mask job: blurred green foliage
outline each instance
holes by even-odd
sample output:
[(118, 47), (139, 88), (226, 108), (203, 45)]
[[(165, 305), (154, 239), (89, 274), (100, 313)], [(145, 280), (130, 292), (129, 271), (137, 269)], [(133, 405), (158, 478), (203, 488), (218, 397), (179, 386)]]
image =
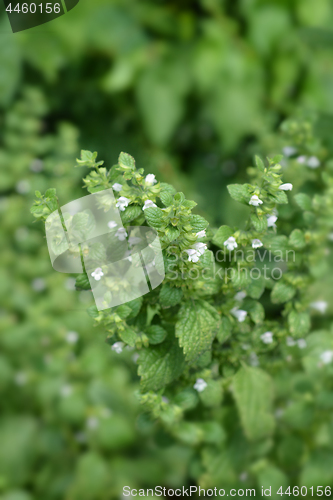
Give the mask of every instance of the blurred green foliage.
[[(129, 151), (146, 168), (199, 202), (199, 211), (213, 223), (238, 224), (245, 216), (229, 197), (225, 185), (237, 178), (242, 180), (252, 152), (277, 153), (287, 144), (273, 134), (283, 118), (303, 106), (322, 112), (317, 126), (330, 152), (333, 105), (332, 36), (332, 8), (330, 0), (216, 0), (186, 1), (82, 0), (69, 14), (39, 28), (13, 35), (4, 14), (0, 20), (0, 104), (1, 108), (0, 187), (1, 191), (0, 342), (0, 496), (1, 500), (79, 500), (118, 499), (123, 485), (152, 487), (158, 484), (172, 487), (195, 483), (200, 475), (202, 484), (235, 480), (228, 455), (207, 445), (202, 454), (196, 448), (200, 438), (192, 425), (185, 426), (174, 440), (147, 416), (141, 416), (134, 395), (138, 381), (130, 351), (120, 360), (104, 342), (104, 332), (94, 326), (84, 310), (93, 303), (89, 292), (75, 292), (73, 280), (52, 271), (42, 228), (32, 222), (29, 210), (34, 190), (44, 191), (51, 186), (56, 187), (62, 204), (82, 196), (80, 170), (72, 168), (80, 147), (97, 151), (112, 166), (121, 150)], [(283, 425), (293, 431), (280, 434), (276, 452), (279, 465), (291, 474), (302, 465), (304, 484), (332, 483), (331, 420), (332, 397), (330, 385), (321, 389), (321, 381), (314, 360), (320, 347), (331, 349), (331, 334), (317, 332), (309, 341), (309, 353), (304, 359), (305, 373), (291, 379), (286, 375), (278, 380), (278, 398), (296, 394), (284, 415)], [(228, 448), (240, 464), (244, 455), (258, 459), (255, 472), (263, 484), (284, 483), (278, 468), (259, 458), (270, 453), (271, 440), (249, 445), (241, 434), (234, 410), (214, 410), (216, 422), (225, 416), (230, 437)], [(227, 437), (214, 425), (201, 431), (211, 435), (211, 442), (223, 443)], [(293, 212), (285, 212), (286, 231), (294, 223)], [(193, 394), (185, 394), (183, 405), (191, 409)], [(313, 180), (309, 172), (306, 193), (311, 194)], [(312, 291), (314, 298), (323, 290), (320, 284)], [(326, 273), (325, 290), (330, 286), (330, 274)], [(308, 395), (316, 400), (315, 410)], [(307, 455), (309, 441), (312, 453)]]
[(0, 63), (1, 67), (0, 98), (3, 107), (10, 106), (23, 81), (41, 86), (49, 102), (51, 127), (64, 118), (79, 128), (86, 149), (99, 151), (101, 156), (112, 165), (121, 149), (127, 151), (144, 164), (162, 180), (168, 180), (187, 194), (193, 195), (210, 218), (222, 223), (229, 202), (219, 187), (247, 165), (250, 147), (278, 125), (282, 119), (300, 106), (314, 107), (326, 113), (333, 113), (332, 72), (331, 50), (333, 39), (330, 29), (333, 16), (331, 2), (327, 0), (222, 0), (171, 1), (97, 0), (81, 0), (79, 5), (66, 15), (42, 27), (11, 35), (8, 20), (2, 18)]

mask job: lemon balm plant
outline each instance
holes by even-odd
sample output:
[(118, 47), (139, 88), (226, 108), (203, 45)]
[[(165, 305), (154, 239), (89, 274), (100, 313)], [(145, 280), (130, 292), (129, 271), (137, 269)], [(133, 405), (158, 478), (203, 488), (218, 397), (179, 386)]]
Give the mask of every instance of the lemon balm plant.
[[(255, 166), (248, 169), (250, 183), (228, 185), (228, 191), (233, 200), (247, 206), (248, 216), (242, 228), (225, 226), (212, 229), (204, 218), (194, 213), (196, 204), (168, 184), (157, 182), (154, 175), (136, 168), (134, 159), (126, 153), (120, 153), (118, 164), (107, 170), (96, 154), (83, 150), (76, 166), (92, 169), (83, 182), (89, 194), (113, 188), (124, 227), (148, 225), (157, 231), (163, 251), (165, 279), (162, 285), (148, 294), (118, 307), (101, 311), (92, 306), (87, 312), (107, 331), (107, 341), (116, 353), (131, 349), (141, 381), (141, 390), (138, 394), (143, 410), (142, 421), (156, 419), (166, 440), (178, 440), (194, 448), (190, 475), (205, 487), (241, 484), (259, 488), (263, 485), (281, 492), (290, 485), (312, 487), (333, 480), (330, 453), (332, 431), (330, 410), (333, 406), (332, 383), (333, 338), (328, 320), (322, 322), (315, 314), (325, 312), (325, 300), (312, 300), (317, 284), (329, 270), (329, 244), (333, 228), (333, 170), (322, 144), (312, 136), (311, 121), (294, 121), (284, 123), (283, 130), (289, 142), (284, 151), (286, 158), (275, 156), (264, 161), (256, 156)], [(42, 221), (59, 206), (55, 191), (51, 188), (43, 196), (39, 191), (31, 213)], [(76, 289), (90, 289), (88, 275), (82, 274), (76, 278)], [(103, 281), (103, 264), (93, 272)], [(108, 282), (107, 287), (114, 292), (113, 283)], [(311, 323), (320, 325), (316, 331)]]

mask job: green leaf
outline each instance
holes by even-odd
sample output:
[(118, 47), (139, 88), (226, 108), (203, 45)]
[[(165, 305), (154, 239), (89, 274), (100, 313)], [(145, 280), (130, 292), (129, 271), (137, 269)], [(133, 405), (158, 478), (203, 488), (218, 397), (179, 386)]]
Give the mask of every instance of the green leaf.
[(177, 192), (175, 188), (171, 185), (167, 183), (161, 182), (160, 185), (161, 190), (160, 192), (161, 194), (165, 194), (167, 193), (172, 195), (173, 196)]
[(279, 164), (282, 160), (284, 157), (284, 155), (280, 154), (276, 155), (272, 158), (273, 163), (275, 164)]
[(142, 208), (136, 205), (131, 205), (124, 210), (126, 211), (121, 212), (121, 219), (124, 225), (125, 224), (136, 219), (143, 214)]
[(144, 213), (147, 223), (152, 227), (160, 229), (161, 228), (165, 225), (164, 220), (164, 214), (162, 210), (160, 208), (156, 207), (151, 207), (144, 210)]
[(265, 280), (264, 276), (259, 276), (258, 279), (252, 279), (251, 283), (250, 284), (246, 289), (246, 291), (249, 296), (250, 297), (254, 299), (259, 299), (262, 295), (265, 289)]
[(45, 197), (49, 198), (53, 198), (56, 197), (56, 189), (54, 188), (49, 188), (45, 193)]
[(178, 90), (178, 83), (167, 74), (162, 75), (155, 65), (148, 65), (148, 70), (143, 72), (136, 86), (138, 103), (143, 119), (143, 123), (150, 141), (155, 145), (164, 147), (170, 139), (184, 112), (184, 102)]
[(260, 157), (256, 155), (255, 158), (255, 162), (258, 169), (262, 172), (266, 171), (265, 170), (265, 166), (264, 163)]
[(243, 366), (234, 377), (232, 385), (234, 396), (244, 432), (248, 439), (252, 440), (261, 439), (272, 434), (275, 422), (272, 412), (273, 388), (273, 384), (269, 375), (262, 370), (258, 368)]
[(258, 476), (258, 482), (264, 490), (268, 490), (276, 492), (281, 488), (284, 492), (288, 485), (288, 478), (285, 473), (284, 473), (274, 465), (267, 465), (265, 468), (260, 470)]
[(88, 275), (84, 273), (85, 274), (80, 274), (76, 279), (75, 286), (77, 291), (84, 290), (91, 290), (91, 286), (89, 280)]
[(305, 239), (304, 234), (300, 229), (294, 229), (290, 235), (289, 238), (289, 242), (290, 246), (296, 249), (301, 249), (305, 247), (306, 243)]
[(94, 168), (100, 166), (104, 164), (104, 161), (97, 162), (95, 161), (97, 157), (97, 152), (92, 153), (92, 152), (85, 150), (81, 150), (81, 159), (76, 159), (77, 165), (75, 166), (80, 166), (78, 167), (85, 166), (90, 168)]
[(169, 192), (165, 191), (167, 192), (161, 192), (160, 194), (160, 198), (164, 206), (167, 206), (165, 207), (172, 205), (174, 200), (173, 195)]
[(143, 297), (139, 297), (135, 299), (126, 303), (127, 306), (131, 308), (132, 312), (131, 313), (128, 317), (130, 319), (136, 317), (140, 311), (143, 301)]
[(266, 216), (262, 216), (258, 217), (257, 215), (253, 214), (251, 214), (251, 221), (256, 231), (260, 232), (264, 232), (267, 228), (267, 220)]
[(90, 260), (88, 261), (94, 261), (101, 265), (102, 264), (106, 262), (106, 250), (104, 246), (101, 242), (95, 241), (97, 242), (95, 242), (91, 244), (89, 242), (89, 250), (88, 257), (85, 258)]
[(143, 391), (158, 390), (171, 382), (175, 379), (180, 376), (184, 368), (184, 357), (176, 339), (169, 339), (159, 346), (143, 349), (138, 360), (139, 368), (138, 373), (141, 377), (141, 386)]
[(145, 332), (149, 340), (149, 343), (153, 345), (162, 343), (165, 339), (167, 335), (167, 334), (166, 330), (159, 325), (151, 325), (151, 326), (147, 328)]
[(199, 301), (189, 300), (184, 303), (181, 308), (178, 315), (178, 321), (176, 324), (176, 335), (179, 339), (180, 346), (183, 347), (185, 356), (187, 362), (192, 363), (204, 352), (210, 349), (213, 340), (217, 332), (219, 316), (215, 308), (205, 301)]
[(203, 230), (207, 228), (209, 224), (204, 218), (198, 215), (192, 214), (191, 214), (189, 218), (189, 222), (193, 229), (193, 230), (195, 233)]
[(172, 307), (178, 304), (181, 300), (183, 296), (183, 292), (180, 288), (172, 287), (170, 284), (166, 283), (162, 285), (159, 296), (160, 303), (163, 308)]
[(257, 302), (253, 302), (249, 307), (248, 310), (251, 318), (253, 322), (257, 324), (263, 322), (265, 317), (265, 312), (264, 308), (261, 303)]
[(138, 337), (136, 333), (132, 328), (128, 327), (124, 329), (126, 330), (119, 330), (118, 328), (118, 334), (121, 340), (131, 347), (135, 347), (136, 345), (136, 341)]
[(289, 247), (288, 244), (288, 238), (284, 235), (265, 235), (262, 240), (266, 248), (270, 250), (272, 253), (283, 252), (287, 251)]
[(132, 311), (132, 310), (128, 305), (124, 304), (117, 307), (116, 313), (123, 319), (127, 319), (126, 318), (131, 315)]
[(88, 209), (74, 215), (71, 222), (71, 234), (76, 241), (81, 242), (87, 240), (89, 236), (95, 227), (95, 220), (93, 215), (91, 211)]
[(207, 387), (201, 392), (199, 393), (199, 397), (204, 406), (209, 407), (218, 407), (221, 405), (223, 397), (223, 389), (220, 381), (210, 380), (207, 383)]
[(185, 410), (189, 410), (195, 408), (199, 402), (198, 394), (194, 389), (190, 388), (189, 388), (179, 393), (175, 396), (175, 403), (183, 409)]
[(285, 192), (281, 190), (278, 190), (273, 196), (277, 204), (287, 204), (288, 202), (288, 198)]
[(229, 226), (223, 225), (218, 230), (215, 234), (212, 240), (212, 243), (222, 248), (225, 248), (224, 243), (228, 238), (234, 234), (234, 232)]
[(294, 198), (298, 206), (303, 210), (307, 211), (311, 211), (312, 209), (312, 202), (311, 198), (307, 195), (303, 193), (299, 193), (295, 195)]
[(118, 159), (118, 163), (121, 168), (126, 171), (135, 169), (135, 161), (133, 157), (126, 153), (122, 152), (121, 152)]
[(180, 232), (177, 228), (170, 226), (165, 230), (165, 234), (164, 238), (170, 243), (179, 237), (180, 233)]
[(292, 335), (297, 337), (301, 337), (305, 335), (309, 332), (311, 324), (310, 315), (306, 312), (298, 312), (294, 310), (289, 313), (288, 318), (288, 322), (289, 330)]
[(271, 293), (271, 299), (272, 303), (278, 304), (286, 302), (292, 299), (296, 293), (296, 289), (292, 286), (288, 284), (281, 281), (280, 281), (275, 284)]
[(252, 187), (248, 184), (232, 184), (227, 186), (228, 191), (231, 197), (235, 200), (244, 204), (248, 204), (251, 197), (251, 192), (249, 188), (251, 188)]
[(226, 316), (222, 316), (217, 334), (217, 338), (220, 344), (223, 344), (230, 337), (232, 330), (232, 325), (230, 321)]
[(316, 220), (316, 216), (313, 212), (309, 211), (305, 211), (303, 214), (303, 217), (306, 223), (311, 226), (312, 225), (314, 224)]

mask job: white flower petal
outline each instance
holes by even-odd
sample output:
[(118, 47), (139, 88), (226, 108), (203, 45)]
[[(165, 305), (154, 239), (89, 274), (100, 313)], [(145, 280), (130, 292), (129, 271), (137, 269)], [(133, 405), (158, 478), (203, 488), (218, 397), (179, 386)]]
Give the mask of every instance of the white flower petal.
[(202, 392), (207, 386), (207, 384), (204, 379), (200, 378), (198, 378), (195, 383), (193, 387), (197, 392)]
[(310, 303), (310, 306), (311, 308), (320, 312), (324, 315), (328, 306), (328, 304), (326, 301), (322, 301), (320, 300), (318, 301), (317, 301)]
[(263, 202), (263, 201), (259, 199), (260, 198), (256, 195), (253, 195), (250, 200), (249, 203), (249, 204), (254, 206), (258, 206), (264, 203)]
[(291, 191), (293, 189), (293, 185), (290, 183), (286, 183), (279, 186), (280, 191), (281, 190), (286, 191)]
[(253, 239), (252, 242), (252, 248), (255, 249), (259, 248), (263, 246), (263, 243), (258, 239)]
[(261, 335), (260, 337), (263, 343), (268, 344), (272, 343), (273, 341), (273, 333), (268, 331)]
[(320, 162), (318, 158), (314, 156), (309, 157), (306, 164), (309, 168), (313, 168), (314, 169), (319, 167), (320, 166)]
[(114, 190), (118, 192), (120, 192), (122, 190), (123, 186), (121, 184), (117, 183), (116, 183), (112, 185), (113, 190)]
[(289, 146), (285, 146), (282, 151), (284, 155), (284, 156), (289, 157), (295, 155), (297, 153), (297, 149), (295, 147)]
[(148, 208), (157, 207), (157, 205), (151, 200), (146, 200), (142, 209), (143, 210), (147, 209)]
[(148, 185), (153, 185), (157, 182), (155, 178), (155, 175), (153, 174), (148, 174), (145, 178), (145, 183)]

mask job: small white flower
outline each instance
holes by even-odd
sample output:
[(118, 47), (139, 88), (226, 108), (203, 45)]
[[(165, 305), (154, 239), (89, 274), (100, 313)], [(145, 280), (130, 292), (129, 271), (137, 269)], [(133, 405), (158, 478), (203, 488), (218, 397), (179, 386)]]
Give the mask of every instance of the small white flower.
[(206, 236), (206, 232), (205, 230), (201, 230), (203, 231), (198, 231), (200, 232), (196, 233), (197, 238), (205, 238)]
[(207, 386), (207, 384), (202, 378), (198, 378), (195, 383), (193, 387), (197, 392), (202, 392)]
[(145, 181), (146, 185), (153, 185), (157, 183), (156, 178), (155, 180), (155, 175), (153, 174), (149, 174), (145, 177)]
[(71, 344), (75, 344), (78, 341), (79, 337), (78, 333), (74, 331), (68, 331), (66, 335), (66, 341)]
[(273, 341), (273, 333), (268, 331), (261, 335), (260, 337), (263, 343), (268, 344), (272, 343)]
[(250, 365), (255, 367), (258, 366), (259, 366), (259, 361), (258, 357), (256, 353), (252, 352), (250, 355), (249, 362)]
[(246, 319), (247, 313), (247, 311), (239, 309), (237, 308), (239, 307), (235, 307), (230, 311), (233, 316), (239, 321), (237, 322), (242, 322)]
[(26, 373), (24, 372), (17, 372), (14, 377), (14, 381), (16, 385), (21, 386), (25, 385), (27, 383), (28, 379), (28, 377)]
[(332, 362), (333, 358), (333, 351), (331, 350), (325, 350), (320, 356), (321, 361), (325, 364), (330, 364)]
[(150, 200), (146, 200), (142, 209), (143, 210), (147, 209), (148, 208), (157, 207), (157, 206), (154, 202)]
[(193, 244), (195, 250), (201, 255), (205, 254), (204, 253), (207, 249), (207, 244), (200, 242)]
[(36, 173), (38, 173), (42, 171), (44, 167), (43, 161), (39, 159), (35, 159), (31, 162), (30, 166), (30, 170)]
[(296, 341), (291, 337), (290, 336), (286, 338), (286, 342), (287, 346), (292, 347), (296, 345)]
[(307, 157), (304, 155), (302, 155), (298, 157), (297, 160), (298, 163), (303, 164), (307, 161)]
[(138, 244), (142, 242), (142, 238), (134, 236), (130, 236), (128, 240), (128, 243), (129, 241), (130, 245), (134, 245)]
[(124, 211), (125, 209), (128, 205), (130, 201), (128, 198), (124, 197), (119, 197), (119, 198), (116, 204), (116, 207), (119, 208), (120, 211)]
[(125, 229), (124, 228), (120, 228), (116, 231), (115, 235), (118, 239), (120, 241), (124, 241), (128, 235)]
[(87, 439), (85, 434), (83, 432), (79, 432), (74, 435), (75, 439), (78, 443), (82, 443), (86, 442)]
[(87, 429), (88, 428), (92, 430), (96, 429), (99, 425), (99, 419), (95, 417), (89, 417), (86, 422)]
[(31, 285), (32, 285), (33, 290), (39, 292), (43, 291), (46, 287), (46, 284), (44, 279), (42, 278), (37, 278), (33, 280)]
[(116, 183), (112, 185), (113, 190), (114, 190), (118, 192), (120, 192), (122, 190), (123, 186), (121, 184), (117, 183)]
[(201, 254), (196, 250), (194, 249), (189, 249), (184, 251), (188, 254), (188, 261), (195, 263), (198, 262)]
[(108, 224), (107, 224), (110, 229), (113, 229), (117, 227), (119, 225), (114, 221), (109, 221)]
[(68, 278), (65, 282), (65, 288), (70, 291), (74, 291), (76, 289), (75, 286), (76, 281), (75, 278)]
[(252, 248), (255, 249), (259, 248), (263, 246), (263, 243), (258, 239), (253, 239), (252, 242)]
[(99, 267), (100, 268), (96, 268), (94, 272), (91, 273), (91, 277), (92, 275), (96, 281), (99, 281), (104, 274), (101, 268)]
[(66, 384), (67, 385), (62, 386), (60, 390), (60, 393), (62, 397), (69, 397), (72, 393), (72, 387), (70, 385)]
[(125, 346), (124, 342), (117, 342), (113, 344), (111, 348), (114, 351), (118, 354), (120, 354), (123, 350), (124, 344)]
[(295, 155), (297, 153), (297, 149), (291, 146), (285, 146), (282, 151), (284, 155), (284, 156), (289, 157)]
[(250, 200), (249, 203), (249, 204), (254, 206), (258, 206), (264, 203), (263, 202), (263, 201), (259, 199), (260, 198), (256, 195), (253, 195)]
[(320, 166), (320, 162), (318, 158), (314, 156), (310, 156), (312, 157), (308, 158), (306, 165), (309, 167), (314, 169), (319, 167)]
[(165, 402), (163, 403), (168, 404), (169, 403), (169, 399), (167, 398), (168, 397), (162, 396), (162, 402)]
[(268, 228), (271, 227), (276, 227), (275, 221), (276, 222), (278, 218), (276, 215), (270, 215), (268, 216), (267, 217), (267, 224)]
[(326, 301), (322, 301), (320, 300), (318, 301), (317, 301), (310, 303), (310, 307), (318, 311), (323, 314), (325, 313), (328, 306), (328, 304)]
[(131, 359), (132, 359), (132, 361), (136, 364), (138, 360), (139, 356), (139, 355), (138, 353), (134, 353)]
[(238, 245), (234, 237), (230, 236), (224, 243), (224, 247), (225, 245), (229, 251), (231, 251), (238, 247)]
[(22, 181), (17, 182), (16, 187), (16, 191), (20, 194), (25, 194), (29, 192), (31, 187), (29, 181), (25, 180), (20, 180)]
[(278, 420), (279, 419), (283, 416), (285, 411), (284, 410), (283, 408), (277, 408), (275, 412), (275, 416)]
[(243, 482), (245, 482), (248, 478), (248, 476), (247, 472), (242, 472), (239, 477), (239, 480)]
[(251, 345), (250, 347), (250, 344), (247, 344), (245, 343), (241, 345), (241, 346), (243, 350), (247, 350), (250, 349)]
[(305, 339), (299, 339), (298, 341), (297, 339), (297, 344), (300, 349), (303, 349), (307, 347), (307, 343)]
[(329, 234), (328, 237), (329, 241), (333, 241), (333, 232)]
[(242, 301), (247, 295), (245, 291), (240, 291), (239, 293), (238, 291), (234, 297), (234, 299), (238, 301)]
[(279, 186), (280, 191), (281, 190), (286, 191), (291, 191), (293, 189), (293, 185), (290, 183), (286, 183)]

